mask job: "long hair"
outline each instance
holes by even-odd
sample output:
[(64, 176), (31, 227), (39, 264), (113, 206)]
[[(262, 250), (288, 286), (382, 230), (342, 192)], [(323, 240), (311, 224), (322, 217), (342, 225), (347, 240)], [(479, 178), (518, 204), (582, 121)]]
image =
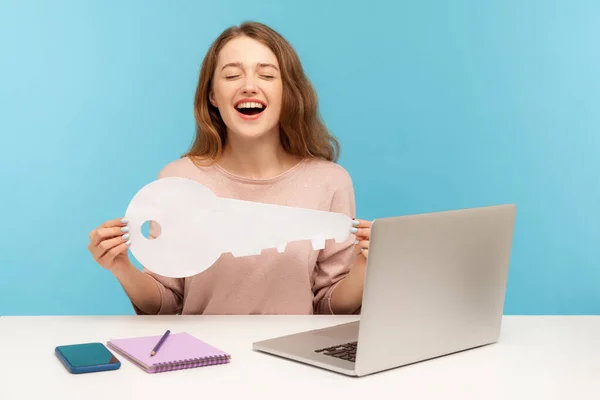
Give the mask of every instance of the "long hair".
[(195, 162), (201, 159), (215, 162), (220, 156), (227, 141), (227, 129), (217, 109), (209, 102), (209, 95), (212, 85), (212, 80), (220, 50), (233, 38), (244, 36), (257, 40), (269, 47), (276, 57), (280, 66), (283, 83), (282, 106), (279, 126), (281, 143), (286, 151), (292, 154), (304, 157), (319, 158), (335, 162), (338, 160), (340, 148), (338, 141), (328, 130), (322, 120), (318, 110), (318, 100), (315, 90), (305, 74), (298, 56), (293, 48), (281, 35), (271, 28), (263, 24), (255, 22), (245, 22), (240, 25), (227, 28), (212, 44), (205, 57), (202, 64), (194, 100), (194, 113), (196, 124), (196, 135), (191, 147), (182, 157), (188, 156)]

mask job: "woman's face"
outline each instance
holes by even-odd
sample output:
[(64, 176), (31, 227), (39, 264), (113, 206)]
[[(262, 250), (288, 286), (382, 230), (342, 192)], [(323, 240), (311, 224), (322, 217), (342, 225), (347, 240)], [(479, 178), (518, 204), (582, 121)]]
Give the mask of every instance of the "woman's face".
[(253, 39), (246, 37), (239, 37), (228, 42), (222, 49), (219, 54), (216, 68), (214, 72), (212, 90), (210, 94), (210, 101), (217, 108), (230, 133), (246, 138), (255, 138), (268, 134), (278, 134), (282, 97), (282, 82), (277, 59), (274, 53), (268, 47)]

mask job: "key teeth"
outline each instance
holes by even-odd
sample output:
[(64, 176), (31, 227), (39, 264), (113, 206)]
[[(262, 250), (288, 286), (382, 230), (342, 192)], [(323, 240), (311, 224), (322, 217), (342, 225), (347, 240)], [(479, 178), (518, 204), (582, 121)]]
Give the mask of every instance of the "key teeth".
[(279, 253), (283, 253), (285, 251), (287, 244), (288, 243), (284, 243), (277, 245), (277, 247), (276, 248)]
[(260, 251), (248, 250), (244, 250), (232, 251), (231, 253), (234, 258), (237, 258), (251, 256), (257, 256), (262, 254), (262, 248)]

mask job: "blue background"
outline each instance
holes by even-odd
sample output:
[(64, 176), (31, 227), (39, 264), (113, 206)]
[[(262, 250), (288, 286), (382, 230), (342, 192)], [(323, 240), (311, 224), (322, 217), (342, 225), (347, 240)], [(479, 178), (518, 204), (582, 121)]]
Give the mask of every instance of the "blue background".
[(81, 314), (129, 314), (133, 311), (117, 280), (93, 261), (87, 249), (89, 231), (102, 222), (122, 215), (131, 197), (167, 163), (179, 157), (192, 142), (194, 131), (192, 105), (200, 64), (209, 45), (224, 28), (250, 18), (277, 28), (295, 47), (319, 93), (323, 117), (342, 144), (341, 164), (352, 174), (360, 219), (515, 202), (518, 213), (505, 310), (507, 314), (600, 314), (600, 162), (597, 157), (600, 144), (600, 3), (596, 1), (414, 1), (410, 2), (286, 1), (41, 1), (4, 1), (0, 4), (0, 177), (3, 187), (0, 203), (3, 212), (0, 260), (0, 315)]

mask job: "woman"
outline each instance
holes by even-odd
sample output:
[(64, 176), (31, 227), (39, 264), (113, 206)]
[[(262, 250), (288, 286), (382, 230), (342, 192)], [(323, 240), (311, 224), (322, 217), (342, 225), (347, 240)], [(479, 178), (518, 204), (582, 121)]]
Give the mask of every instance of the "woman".
[[(157, 177), (179, 176), (195, 179), (221, 197), (337, 212), (354, 217), (355, 203), (352, 182), (347, 172), (335, 163), (340, 146), (319, 119), (316, 96), (292, 47), (275, 31), (260, 23), (246, 23), (227, 29), (215, 41), (203, 61), (195, 98), (194, 111), (197, 124), (196, 138), (189, 152), (164, 167)], [(366, 253), (359, 250), (368, 248), (370, 222), (356, 220), (348, 240), (343, 243), (327, 242), (324, 250), (313, 250), (310, 241), (290, 242), (283, 253), (268, 249), (260, 255), (236, 258), (226, 253), (210, 268), (195, 276), (178, 279), (160, 276), (145, 269), (137, 270), (128, 257), (127, 221), (116, 219), (105, 223), (91, 233), (89, 249), (96, 261), (118, 279), (138, 314), (270, 314), (353, 313), (359, 311), (362, 295)], [(160, 226), (151, 223), (150, 238), (160, 236)]]

